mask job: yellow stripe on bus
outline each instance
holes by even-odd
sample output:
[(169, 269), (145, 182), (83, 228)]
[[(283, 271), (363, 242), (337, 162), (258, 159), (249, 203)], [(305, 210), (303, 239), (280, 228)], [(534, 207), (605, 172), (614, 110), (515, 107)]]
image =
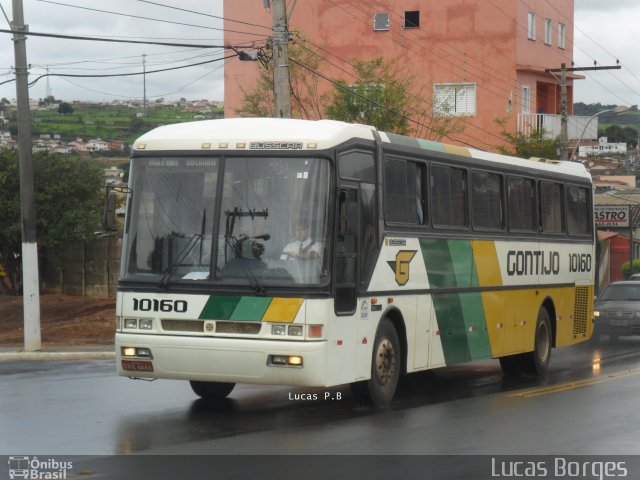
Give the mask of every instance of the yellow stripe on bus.
[(293, 322), (305, 299), (299, 298), (273, 298), (268, 308), (262, 317), (262, 321), (268, 322), (291, 323)]
[[(504, 354), (506, 348), (505, 343), (504, 327), (505, 317), (504, 292), (481, 292), (486, 325), (491, 351), (494, 357)], [(494, 241), (475, 240), (470, 243), (473, 250), (475, 265), (479, 287), (495, 287), (503, 284)]]
[(496, 286), (502, 286), (502, 279), (494, 241), (473, 240), (471, 241), (475, 262), (479, 285), (483, 287)]
[(445, 150), (446, 153), (458, 155), (466, 157), (472, 157), (471, 153), (468, 148), (457, 146), (452, 145), (444, 144)]

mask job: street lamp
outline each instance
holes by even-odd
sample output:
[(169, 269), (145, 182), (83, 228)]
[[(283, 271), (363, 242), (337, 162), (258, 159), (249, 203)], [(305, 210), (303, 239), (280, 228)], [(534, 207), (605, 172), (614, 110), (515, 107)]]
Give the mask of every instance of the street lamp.
[(598, 112), (590, 117), (586, 123), (582, 132), (574, 148), (570, 157), (571, 161), (578, 150), (579, 145), (583, 138), (586, 132), (588, 126), (593, 119), (602, 114), (612, 112), (618, 115), (628, 112), (630, 108), (626, 106), (616, 106), (616, 107)]

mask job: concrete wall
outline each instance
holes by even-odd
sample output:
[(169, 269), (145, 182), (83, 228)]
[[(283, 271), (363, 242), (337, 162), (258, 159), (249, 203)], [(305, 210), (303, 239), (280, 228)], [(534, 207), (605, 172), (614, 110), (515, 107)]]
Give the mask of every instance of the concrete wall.
[(74, 242), (69, 253), (62, 255), (58, 252), (49, 250), (44, 253), (45, 259), (42, 266), (41, 277), (41, 286), (43, 291), (100, 298), (111, 298), (115, 297), (122, 245), (122, 238), (106, 237), (87, 242)]

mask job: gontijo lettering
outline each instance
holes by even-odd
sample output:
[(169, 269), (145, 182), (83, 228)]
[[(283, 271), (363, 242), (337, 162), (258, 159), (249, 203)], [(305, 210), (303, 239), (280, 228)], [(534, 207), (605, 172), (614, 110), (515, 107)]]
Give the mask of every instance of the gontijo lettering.
[(507, 273), (509, 276), (518, 275), (555, 275), (559, 274), (560, 268), (560, 256), (558, 252), (554, 251), (545, 252), (538, 250), (510, 250), (507, 254)]

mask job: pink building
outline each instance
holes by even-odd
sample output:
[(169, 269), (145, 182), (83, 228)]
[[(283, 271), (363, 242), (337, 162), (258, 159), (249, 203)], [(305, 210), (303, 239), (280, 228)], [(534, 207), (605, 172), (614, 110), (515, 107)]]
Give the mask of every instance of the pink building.
[[(504, 120), (506, 130), (527, 132), (541, 126), (555, 135), (559, 134), (559, 119), (552, 118), (560, 112), (560, 81), (544, 70), (572, 64), (574, 0), (535, 1), (499, 0), (442, 0), (427, 2), (416, 0), (379, 0), (368, 2), (349, 0), (306, 0), (286, 3), (290, 11), (289, 32), (297, 32), (291, 38), (323, 57), (322, 74), (333, 79), (352, 81), (350, 62), (383, 57), (387, 60), (398, 59), (399, 64), (415, 74), (422, 84), (417, 86), (427, 92), (429, 107), (437, 115), (455, 115), (464, 129), (464, 133), (455, 135), (457, 140), (488, 151), (501, 142), (499, 120)], [(225, 45), (264, 45), (271, 32), (271, 13), (263, 7), (262, 0), (224, 0)], [(225, 64), (225, 117), (236, 117), (245, 90), (255, 84), (260, 63), (235, 60)], [(568, 84), (568, 106), (571, 115), (573, 80), (570, 74)], [(324, 80), (319, 85), (325, 92), (332, 89), (331, 83)]]

